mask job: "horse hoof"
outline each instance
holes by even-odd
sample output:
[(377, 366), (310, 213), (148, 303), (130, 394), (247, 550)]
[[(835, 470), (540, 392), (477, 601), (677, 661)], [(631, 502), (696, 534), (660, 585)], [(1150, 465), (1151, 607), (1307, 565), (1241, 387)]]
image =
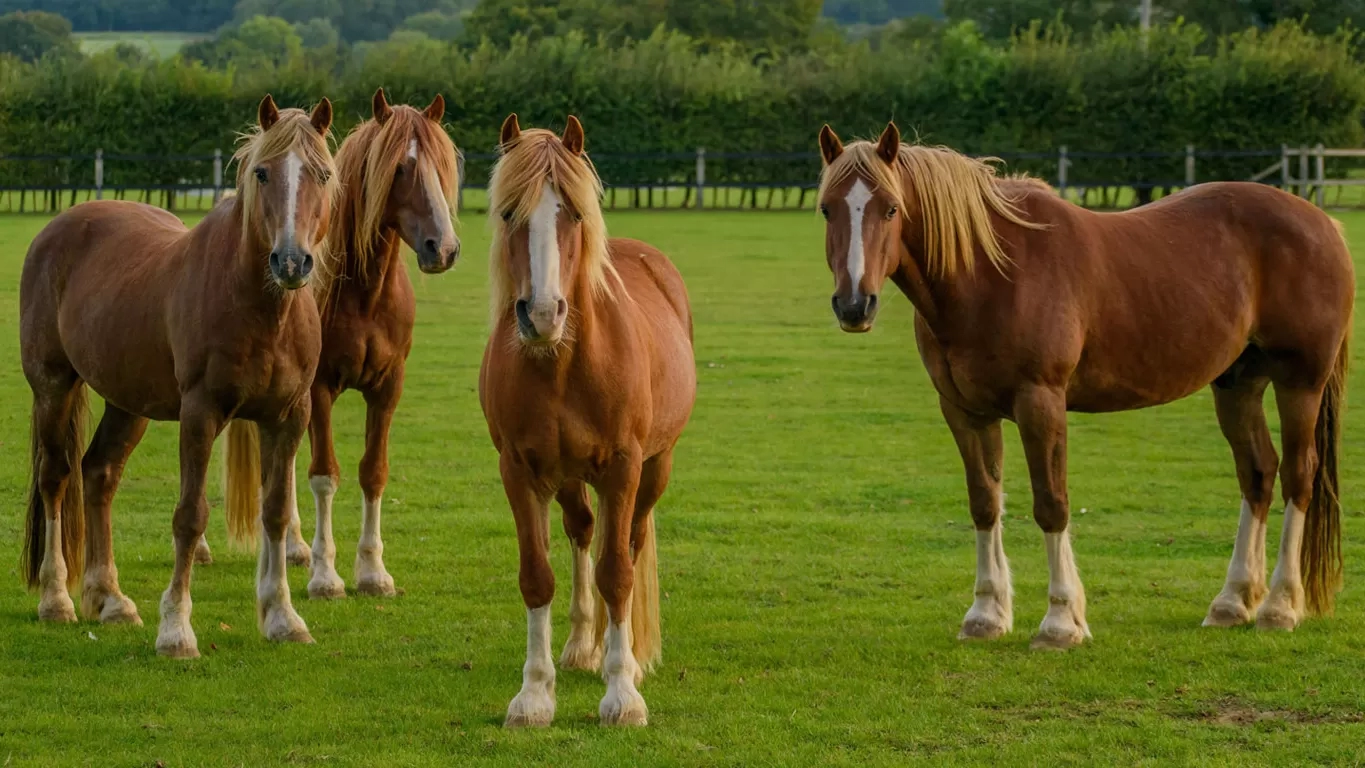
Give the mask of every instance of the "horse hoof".
[(126, 624), (136, 626), (142, 626), (143, 622), (134, 603), (126, 597), (122, 596), (119, 600), (106, 600), (104, 609), (99, 613), (99, 621), (103, 624)]
[(548, 727), (552, 724), (555, 713), (555, 701), (552, 694), (545, 692), (538, 692), (523, 690), (510, 702), (504, 724), (506, 728)]
[(308, 585), (308, 594), (311, 599), (338, 599), (346, 597), (344, 582), (339, 578), (333, 577), (331, 578), (313, 578)]
[(1031, 648), (1035, 650), (1044, 650), (1065, 651), (1080, 645), (1085, 641), (1085, 635), (1078, 627), (1068, 631), (1057, 631), (1050, 628), (1041, 631), (1032, 639)]
[(268, 638), (271, 642), (284, 643), (312, 644), (316, 642), (307, 629), (295, 629), (280, 635), (274, 636)]
[(610, 691), (602, 700), (599, 709), (599, 721), (604, 726), (647, 726), (648, 710), (644, 700), (637, 691), (614, 693)]
[(1298, 623), (1297, 616), (1291, 611), (1278, 609), (1264, 610), (1257, 616), (1256, 625), (1258, 630), (1273, 631), (1293, 631)]
[(196, 642), (192, 640), (184, 640), (164, 643), (159, 639), (156, 646), (157, 654), (168, 658), (181, 659), (194, 659), (200, 656)]
[(1239, 626), (1249, 623), (1252, 619), (1250, 611), (1243, 605), (1216, 602), (1211, 605), (1207, 617), (1203, 620), (1202, 627), (1230, 628)]
[(571, 637), (564, 647), (559, 663), (561, 668), (596, 672), (600, 666), (602, 655), (602, 650), (600, 646), (590, 641), (582, 641)]
[(40, 621), (50, 623), (75, 623), (77, 619), (73, 603), (68, 595), (63, 594), (59, 597), (41, 600), (37, 614)]
[(1006, 623), (983, 617), (970, 617), (965, 619), (958, 636), (958, 640), (992, 640), (1000, 638), (1009, 632), (1009, 628)]
[(385, 573), (379, 576), (363, 577), (356, 582), (356, 590), (358, 594), (371, 597), (392, 597), (396, 595), (396, 589), (392, 578), (389, 574)]

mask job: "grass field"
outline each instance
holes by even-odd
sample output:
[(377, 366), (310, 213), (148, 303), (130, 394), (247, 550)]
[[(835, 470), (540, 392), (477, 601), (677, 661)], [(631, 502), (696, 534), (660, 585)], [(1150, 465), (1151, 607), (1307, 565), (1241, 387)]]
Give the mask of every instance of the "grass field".
[[(253, 623), (253, 555), (229, 552), (217, 507), (208, 534), (219, 561), (196, 571), (194, 623), (204, 658), (184, 664), (154, 656), (156, 603), (171, 573), (170, 518), (178, 487), (174, 426), (154, 425), (129, 465), (115, 508), (115, 538), (123, 585), (148, 627), (42, 626), (16, 571), (26, 481), (29, 397), (15, 344), (18, 279), (24, 250), (44, 218), (0, 217), (0, 315), (9, 338), (0, 353), (0, 643), (0, 765), (924, 765), (1359, 764), (1365, 761), (1365, 530), (1365, 415), (1348, 419), (1344, 465), (1347, 584), (1335, 619), (1311, 620), (1291, 635), (1200, 629), (1200, 621), (1222, 582), (1237, 522), (1238, 486), (1206, 392), (1159, 410), (1071, 419), (1070, 461), (1075, 547), (1088, 594), (1093, 643), (1065, 655), (1029, 651), (1029, 639), (1046, 609), (1046, 564), (1015, 430), (1006, 429), (1007, 548), (1015, 571), (1016, 632), (988, 645), (954, 640), (971, 595), (975, 553), (959, 460), (914, 347), (909, 303), (889, 299), (874, 334), (841, 335), (830, 318), (820, 219), (801, 213), (620, 214), (609, 217), (613, 233), (649, 239), (672, 256), (689, 283), (695, 313), (699, 398), (658, 515), (665, 663), (642, 687), (652, 719), (644, 731), (603, 730), (595, 722), (602, 683), (586, 673), (560, 673), (557, 722), (549, 731), (509, 732), (500, 727), (506, 704), (518, 689), (526, 639), (513, 528), (475, 392), (486, 306), (483, 222), (471, 215), (463, 227), (467, 260), (445, 277), (416, 279), (419, 313), (416, 344), (393, 434), (392, 477), (385, 507), (386, 563), (405, 593), (396, 599), (310, 603), (303, 569), (290, 570), (297, 605), (318, 643), (279, 648), (262, 641)], [(351, 394), (337, 408), (338, 451), (345, 469), (336, 518), (340, 570), (349, 583), (361, 508), (354, 472), (360, 451), (363, 402)], [(568, 547), (554, 525), (556, 644), (567, 632)], [(1342, 214), (1358, 254), (1365, 255), (1365, 214)], [(311, 537), (311, 498), (302, 491), (306, 535)], [(1278, 511), (1269, 535), (1272, 558), (1279, 536)]]
[(179, 32), (134, 31), (136, 32), (81, 32), (74, 35), (80, 43), (81, 49), (85, 54), (95, 54), (113, 47), (120, 43), (127, 43), (138, 47), (160, 58), (167, 59), (172, 57), (186, 44), (204, 38), (203, 34)]

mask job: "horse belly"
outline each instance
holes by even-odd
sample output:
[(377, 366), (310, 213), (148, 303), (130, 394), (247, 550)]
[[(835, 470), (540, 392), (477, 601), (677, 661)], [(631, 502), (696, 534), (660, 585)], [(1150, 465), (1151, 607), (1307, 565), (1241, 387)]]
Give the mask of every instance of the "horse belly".
[(1247, 329), (1220, 327), (1216, 323), (1200, 328), (1190, 328), (1177, 339), (1150, 339), (1147, 343), (1126, 347), (1108, 347), (1102, 350), (1098, 345), (1087, 344), (1080, 361), (1070, 380), (1067, 393), (1067, 410), (1079, 412), (1107, 412), (1131, 410), (1158, 405), (1181, 399), (1205, 387), (1231, 366), (1247, 345)]

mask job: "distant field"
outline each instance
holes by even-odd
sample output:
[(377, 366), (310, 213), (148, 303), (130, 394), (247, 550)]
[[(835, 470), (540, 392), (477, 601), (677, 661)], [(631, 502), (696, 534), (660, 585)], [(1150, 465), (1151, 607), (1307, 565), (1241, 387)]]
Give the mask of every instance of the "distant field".
[(206, 37), (201, 34), (182, 32), (85, 32), (74, 34), (80, 42), (82, 51), (88, 54), (96, 53), (113, 47), (119, 43), (130, 43), (160, 58), (170, 58), (185, 44)]

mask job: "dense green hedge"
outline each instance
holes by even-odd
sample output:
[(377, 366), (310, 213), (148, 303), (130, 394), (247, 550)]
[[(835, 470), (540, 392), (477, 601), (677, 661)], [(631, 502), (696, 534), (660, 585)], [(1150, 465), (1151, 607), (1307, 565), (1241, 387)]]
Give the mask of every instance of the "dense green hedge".
[[(13, 154), (124, 153), (158, 155), (226, 151), (267, 89), (283, 104), (306, 104), (325, 94), (334, 99), (341, 131), (366, 115), (372, 91), (382, 84), (392, 100), (425, 104), (436, 91), (445, 94), (450, 132), (466, 153), (490, 152), (503, 116), (517, 110), (524, 125), (559, 127), (570, 111), (582, 117), (604, 177), (610, 182), (689, 177), (690, 162), (609, 157), (621, 153), (691, 152), (703, 146), (714, 156), (707, 173), (713, 181), (812, 181), (819, 168), (813, 156), (789, 160), (719, 160), (715, 152), (812, 153), (819, 124), (827, 120), (846, 137), (872, 134), (894, 117), (906, 133), (971, 152), (1055, 152), (1057, 147), (1104, 152), (1182, 151), (1185, 145), (1224, 150), (1278, 148), (1282, 143), (1354, 146), (1361, 142), (1365, 79), (1348, 36), (1313, 37), (1290, 25), (1224, 39), (1207, 55), (1200, 30), (1180, 25), (1154, 29), (1145, 47), (1136, 32), (1119, 30), (1083, 43), (1033, 30), (1002, 48), (983, 42), (969, 25), (950, 29), (936, 46), (877, 53), (858, 47), (754, 63), (739, 52), (700, 52), (687, 38), (663, 33), (623, 48), (603, 48), (574, 36), (469, 53), (434, 41), (375, 45), (363, 56), (238, 75), (175, 62), (121, 64), (108, 56), (82, 60), (48, 59), (35, 66), (0, 61), (0, 153)], [(1182, 179), (1180, 160), (1081, 160), (1072, 170), (1074, 182)], [(1201, 161), (1201, 175), (1247, 176), (1264, 158)], [(170, 163), (147, 180), (163, 183), (204, 169)], [(1056, 162), (1038, 159), (1018, 165), (1053, 177)], [(19, 174), (58, 172), (52, 168), (25, 171), (12, 164), (0, 170), (7, 184)], [(473, 163), (470, 179), (483, 179), (487, 164)], [(127, 166), (128, 176), (153, 174), (147, 166)]]

